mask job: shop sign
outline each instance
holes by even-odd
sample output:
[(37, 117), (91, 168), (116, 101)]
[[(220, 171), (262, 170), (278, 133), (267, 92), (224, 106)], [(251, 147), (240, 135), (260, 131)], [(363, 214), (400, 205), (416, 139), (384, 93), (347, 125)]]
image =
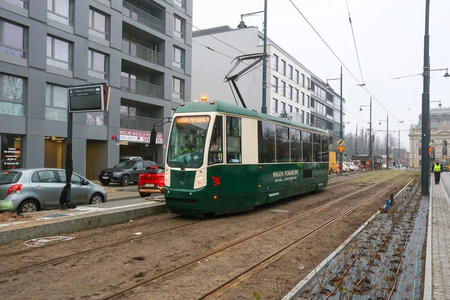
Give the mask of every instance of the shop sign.
[(3, 150), (3, 164), (6, 169), (13, 168), (18, 168), (20, 164), (20, 148), (14, 148), (10, 147), (5, 150)]
[[(150, 143), (150, 140), (151, 132), (146, 131), (130, 130), (124, 129), (120, 129), (120, 141), (124, 141), (140, 143)], [(161, 132), (157, 132), (156, 140), (156, 144), (163, 144), (163, 135)]]

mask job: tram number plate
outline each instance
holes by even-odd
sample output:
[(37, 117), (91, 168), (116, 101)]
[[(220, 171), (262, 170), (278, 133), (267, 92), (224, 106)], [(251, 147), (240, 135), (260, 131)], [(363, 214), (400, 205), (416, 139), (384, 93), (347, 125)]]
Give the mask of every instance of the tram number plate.
[(104, 179), (110, 179), (108, 178), (110, 177), (106, 176), (101, 177)]
[(155, 185), (153, 184), (145, 184), (145, 187), (155, 187)]

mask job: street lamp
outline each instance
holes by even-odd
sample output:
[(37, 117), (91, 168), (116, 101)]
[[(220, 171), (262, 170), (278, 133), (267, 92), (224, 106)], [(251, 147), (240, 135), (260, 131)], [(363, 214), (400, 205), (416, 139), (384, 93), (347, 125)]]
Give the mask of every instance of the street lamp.
[(370, 106), (370, 123), (369, 133), (370, 131), (369, 138), (369, 149), (370, 167), (371, 171), (373, 166), (372, 148), (372, 97), (370, 97), (370, 104), (368, 105), (360, 105), (360, 111), (363, 111), (362, 107), (365, 107)]
[(262, 86), (262, 100), (261, 113), (266, 114), (267, 114), (266, 96), (267, 76), (267, 56), (266, 58), (267, 52), (267, 0), (264, 0), (264, 10), (262, 11), (254, 12), (245, 14), (241, 14), (241, 20), (238, 26), (238, 28), (242, 29), (247, 27), (243, 20), (243, 17), (253, 15), (253, 14), (264, 13), (263, 29), (264, 33), (263, 53), (264, 57), (263, 62)]
[[(340, 80), (340, 129), (339, 136), (340, 140), (343, 140), (343, 102), (342, 87), (343, 83), (342, 72), (342, 65), (341, 67), (340, 74), (340, 78), (335, 78), (327, 79), (327, 86), (328, 84), (329, 86), (328, 81), (333, 80)], [(339, 174), (342, 175), (343, 172), (342, 171), (343, 153), (341, 153), (340, 158), (339, 165), (340, 163), (340, 170), (341, 170)]]
[(387, 130), (386, 147), (386, 165), (388, 169), (389, 167), (389, 125), (388, 127), (389, 122), (388, 117), (389, 116), (387, 113), (387, 119), (385, 120), (380, 120), (379, 123), (380, 126), (382, 121), (386, 121), (387, 123)]

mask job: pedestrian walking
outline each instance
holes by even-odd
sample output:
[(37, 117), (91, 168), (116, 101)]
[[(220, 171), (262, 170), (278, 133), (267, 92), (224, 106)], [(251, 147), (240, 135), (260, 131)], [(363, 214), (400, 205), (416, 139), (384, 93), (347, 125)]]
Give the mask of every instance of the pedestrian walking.
[(442, 171), (442, 167), (438, 160), (436, 160), (432, 167), (432, 172), (433, 170), (435, 180), (435, 184), (439, 184), (440, 182), (440, 176)]

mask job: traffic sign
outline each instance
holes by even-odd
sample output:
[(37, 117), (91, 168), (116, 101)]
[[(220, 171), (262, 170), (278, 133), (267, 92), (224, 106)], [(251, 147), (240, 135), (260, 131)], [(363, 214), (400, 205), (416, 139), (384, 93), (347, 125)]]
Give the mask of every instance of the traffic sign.
[(433, 146), (431, 146), (430, 145), (429, 150), (430, 155), (433, 149)]
[(339, 139), (338, 144), (339, 146), (343, 146), (344, 144), (343, 140), (341, 139)]
[(345, 148), (345, 146), (338, 146), (338, 149), (341, 154), (342, 154)]

